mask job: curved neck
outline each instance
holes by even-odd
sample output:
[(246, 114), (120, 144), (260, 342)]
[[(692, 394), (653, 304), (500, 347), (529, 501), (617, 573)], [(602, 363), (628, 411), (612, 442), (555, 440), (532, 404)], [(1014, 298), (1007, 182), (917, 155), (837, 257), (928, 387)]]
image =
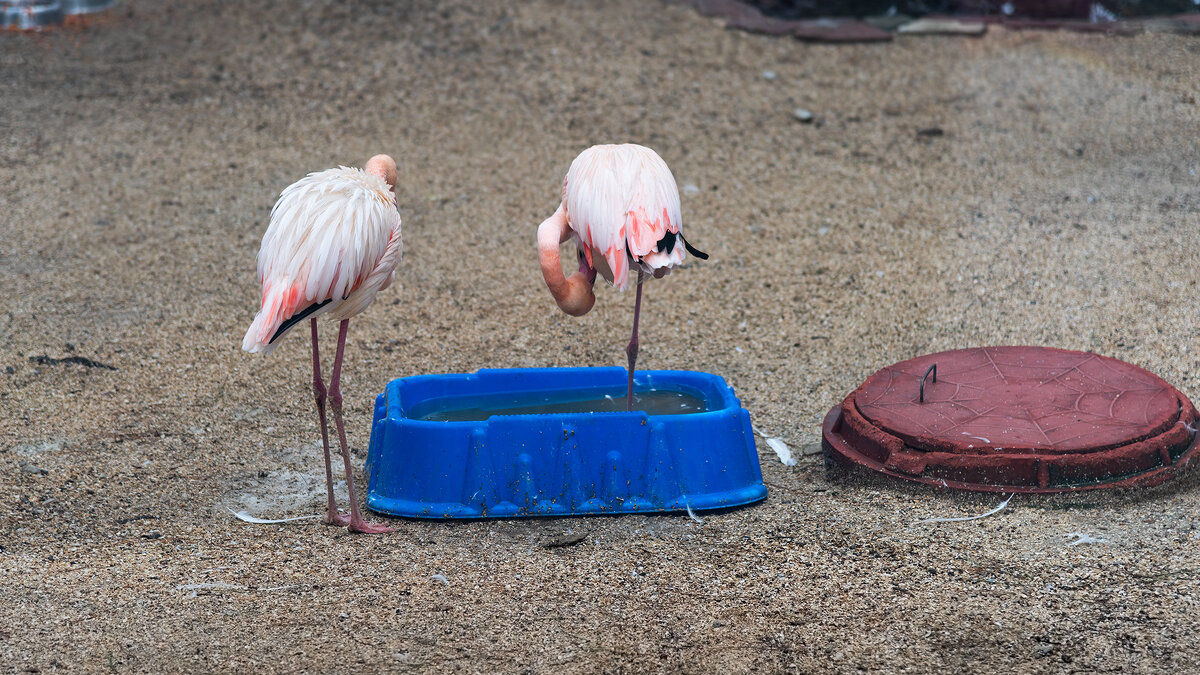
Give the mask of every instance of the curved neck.
[(559, 253), (559, 245), (570, 237), (570, 231), (564, 208), (560, 205), (557, 211), (539, 226), (537, 233), (539, 261), (544, 280), (560, 309), (573, 316), (580, 316), (587, 313), (593, 305), (595, 299), (592, 289), (594, 274), (585, 274), (583, 269), (566, 278), (563, 273)]

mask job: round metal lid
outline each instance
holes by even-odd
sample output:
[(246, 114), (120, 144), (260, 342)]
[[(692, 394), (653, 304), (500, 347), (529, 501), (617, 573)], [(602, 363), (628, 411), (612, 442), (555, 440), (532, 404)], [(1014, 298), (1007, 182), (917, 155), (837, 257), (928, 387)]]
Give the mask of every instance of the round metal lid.
[(908, 360), (878, 371), (830, 412), (824, 423), (824, 448), (834, 459), (901, 478), (961, 489), (1010, 492), (1051, 492), (1157, 484), (1179, 473), (1197, 454), (1197, 411), (1183, 394), (1150, 372), (1121, 361), (1091, 353), (1036, 347), (990, 347), (949, 351)]

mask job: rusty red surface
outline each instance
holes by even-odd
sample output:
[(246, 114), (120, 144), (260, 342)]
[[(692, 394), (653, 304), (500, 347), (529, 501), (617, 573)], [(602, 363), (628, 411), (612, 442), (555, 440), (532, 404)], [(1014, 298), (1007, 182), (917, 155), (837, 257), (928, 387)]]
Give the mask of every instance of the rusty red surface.
[(835, 43), (888, 41), (892, 39), (891, 33), (871, 26), (863, 22), (849, 19), (817, 19), (811, 20), (796, 21), (791, 33), (796, 39), (806, 41)]
[[(1156, 484), (1187, 468), (1197, 454), (1197, 411), (1184, 395), (1156, 375), (1125, 362), (1091, 353), (1036, 347), (989, 347), (942, 352), (902, 362), (876, 372), (826, 416), (823, 446), (833, 459), (901, 478), (954, 488), (1009, 492), (1049, 492)], [(920, 381), (928, 372), (922, 396)]]

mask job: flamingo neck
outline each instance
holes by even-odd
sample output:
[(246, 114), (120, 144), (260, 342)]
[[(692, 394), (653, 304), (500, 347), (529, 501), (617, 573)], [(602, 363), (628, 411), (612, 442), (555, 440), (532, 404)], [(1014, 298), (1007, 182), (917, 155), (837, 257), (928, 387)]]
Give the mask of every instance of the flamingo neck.
[(592, 288), (595, 276), (595, 272), (581, 263), (580, 270), (567, 277), (563, 275), (558, 246), (569, 237), (569, 227), (564, 208), (560, 205), (559, 209), (538, 227), (538, 243), (539, 261), (544, 280), (559, 308), (571, 316), (580, 316), (587, 313), (593, 306), (595, 298)]

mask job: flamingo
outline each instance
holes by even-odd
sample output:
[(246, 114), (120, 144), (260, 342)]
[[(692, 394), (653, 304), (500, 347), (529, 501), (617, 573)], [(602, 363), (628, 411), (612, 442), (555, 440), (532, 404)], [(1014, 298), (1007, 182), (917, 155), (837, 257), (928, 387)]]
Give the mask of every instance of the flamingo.
[[(643, 283), (648, 275), (660, 279), (683, 261), (686, 251), (702, 260), (709, 257), (683, 239), (680, 200), (676, 183), (668, 166), (653, 149), (634, 144), (592, 146), (575, 157), (563, 182), (561, 203), (555, 213), (539, 226), (537, 236), (540, 264), (543, 278), (560, 309), (572, 316), (586, 315), (595, 302), (593, 287), (597, 272), (622, 292), (628, 285), (631, 268), (637, 271), (632, 337), (626, 348), (628, 363), (627, 410), (633, 409), (634, 370), (639, 348), (638, 335)], [(579, 268), (569, 277), (564, 277), (559, 256), (559, 244), (573, 239), (577, 246)]]
[[(378, 533), (393, 531), (390, 527), (365, 521), (359, 512), (343, 420), (340, 377), (349, 319), (365, 310), (377, 293), (390, 285), (401, 254), (401, 222), (395, 194), (396, 164), (388, 155), (375, 155), (362, 169), (343, 167), (312, 173), (284, 189), (273, 208), (257, 259), (258, 277), (261, 287), (261, 307), (244, 337), (242, 348), (248, 352), (271, 353), (290, 330), (308, 318), (311, 332), (314, 395), (321, 428), (327, 484), (328, 507), (323, 523), (348, 527), (351, 532)], [(335, 502), (325, 403), (333, 412), (349, 493), (351, 516), (339, 513)], [(323, 314), (339, 322), (338, 343), (328, 391), (321, 377), (317, 318)]]

